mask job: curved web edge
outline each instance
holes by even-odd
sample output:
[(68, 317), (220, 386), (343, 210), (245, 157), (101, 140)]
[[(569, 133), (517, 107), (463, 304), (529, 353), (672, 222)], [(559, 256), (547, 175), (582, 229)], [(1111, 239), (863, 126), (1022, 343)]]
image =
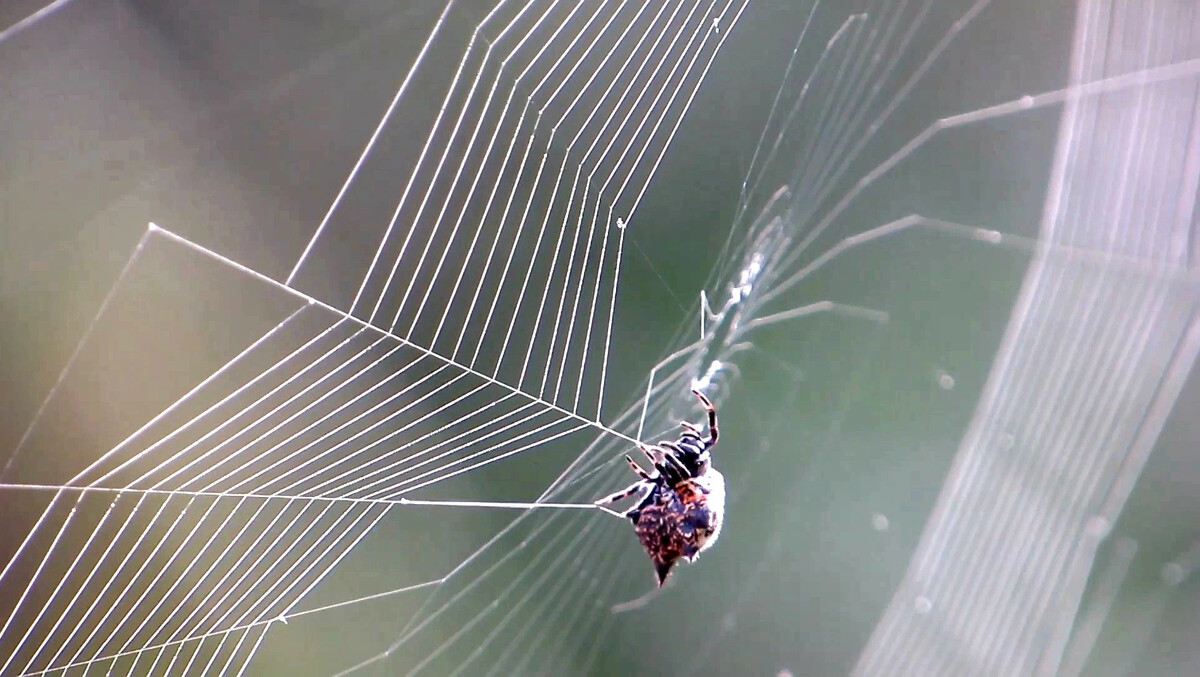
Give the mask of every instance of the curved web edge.
[[(1071, 256), (1071, 247), (1088, 248), (1110, 260), (1137, 259), (1175, 270), (1191, 270), (1200, 123), (1196, 81), (1188, 79), (1068, 100), (1062, 116), (1055, 162), (1036, 252), (979, 404), (905, 578), (855, 666), (855, 675), (983, 671), (1007, 674), (1055, 674), (1062, 668), (1077, 672), (1086, 653), (1063, 665), (1079, 605), (1100, 544), (1109, 534), (1192, 367), (1200, 346), (1195, 286), (1191, 277), (1148, 275), (1097, 264), (1097, 258)], [(1181, 4), (1117, 2), (1080, 2), (1071, 74), (1072, 85), (1196, 59), (1200, 36), (1196, 15)]]

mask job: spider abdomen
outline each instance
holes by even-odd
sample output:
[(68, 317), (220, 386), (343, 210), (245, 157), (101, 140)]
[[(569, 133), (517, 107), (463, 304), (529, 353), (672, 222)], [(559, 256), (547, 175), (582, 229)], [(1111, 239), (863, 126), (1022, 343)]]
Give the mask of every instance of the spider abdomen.
[[(676, 441), (650, 446), (638, 441), (637, 446), (654, 467), (655, 473), (647, 472), (627, 454), (624, 458), (630, 468), (641, 479), (625, 489), (597, 501), (593, 504), (606, 511), (630, 519), (640, 543), (654, 565), (658, 586), (662, 587), (674, 565), (681, 559), (692, 561), (704, 550), (714, 544), (720, 532), (725, 505), (725, 485), (723, 476), (712, 467), (709, 450), (716, 444), (719, 435), (716, 410), (709, 398), (694, 388), (693, 393), (704, 407), (708, 416), (707, 438), (702, 428), (686, 421), (680, 423), (684, 430)], [(620, 514), (603, 506), (636, 495), (642, 497), (637, 506)]]
[(630, 514), (640, 543), (654, 564), (659, 586), (663, 584), (675, 564), (681, 559), (694, 560), (700, 552), (713, 544), (720, 529), (724, 498), (724, 483), (719, 473), (712, 471), (704, 476), (685, 480), (672, 488), (658, 484), (635, 513)]

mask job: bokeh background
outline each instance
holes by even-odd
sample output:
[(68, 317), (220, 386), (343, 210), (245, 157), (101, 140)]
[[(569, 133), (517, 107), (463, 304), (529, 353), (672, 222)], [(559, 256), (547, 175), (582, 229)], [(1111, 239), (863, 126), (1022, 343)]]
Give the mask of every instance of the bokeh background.
[[(444, 7), (432, 2), (76, 0), (0, 40), (0, 448), (7, 461), (89, 327), (93, 331), (4, 482), (60, 484), (298, 307), (295, 298), (164, 240), (151, 239), (100, 320), (92, 322), (150, 221), (276, 280), (285, 279)], [(992, 247), (941, 233), (916, 231), (841, 255), (773, 310), (829, 299), (885, 311), (884, 326), (827, 313), (776, 325), (748, 337), (756, 349), (738, 355), (721, 402), (723, 440), (715, 458), (731, 481), (731, 505), (721, 545), (679, 572), (667, 593), (641, 610), (612, 617), (606, 607), (648, 589), (651, 573), (627, 528), (598, 513), (571, 519), (594, 547), (556, 567), (579, 576), (578, 585), (555, 589), (559, 607), (522, 607), (503, 623), (546, 640), (500, 639), (496, 655), (528, 672), (840, 675), (851, 670), (908, 566), (984, 386), (1033, 252), (1021, 246)], [(638, 402), (649, 370), (695, 325), (699, 292), (723, 299), (746, 233), (741, 189), (810, 4), (755, 0), (733, 29), (670, 146), (628, 231), (616, 314), (604, 420)], [(1139, 545), (1084, 671), (1088, 674), (1188, 674), (1200, 669), (1196, 577), (1163, 593), (1162, 568), (1200, 539), (1200, 476), (1193, 419), (1200, 386), (1189, 380), (1110, 540), (1097, 557), (1100, 567), (1123, 537)], [(827, 243), (914, 212), (1032, 238), (1038, 231), (1062, 109), (1049, 105), (944, 134), (896, 167), (848, 211)], [(955, 40), (848, 171), (850, 184), (938, 118), (1066, 86), (1078, 3), (995, 1)], [(467, 37), (489, 7), (469, 2), (456, 5), (391, 126), (383, 157), (363, 178), (363, 197), (330, 233), (330, 246), (297, 278), (298, 289), (345, 308), (362, 271), (338, 260), (357, 261), (404, 179), (404, 158), (423, 140)], [(395, 508), (302, 606), (328, 604), (435, 579), (463, 562), (516, 517), (511, 511), (433, 508)], [(271, 627), (248, 674), (333, 674), (385, 650), (426, 599), (403, 595), (340, 608)], [(584, 435), (552, 444), (422, 496), (433, 499), (534, 500), (592, 439)], [(469, 605), (368, 670), (404, 675), (485, 611)], [(7, 562), (50, 498), (46, 492), (0, 489), (1, 550)], [(913, 44), (895, 70), (909, 75), (971, 3), (936, 3), (912, 20)], [(849, 11), (822, 6), (792, 82), (804, 75)], [(431, 674), (487, 671), (455, 646), (426, 667)], [(0, 27), (14, 26), (43, 3), (14, 0), (0, 4)], [(584, 579), (614, 566), (625, 582), (598, 594)], [(5, 581), (0, 607), (7, 613), (20, 589)], [(564, 637), (537, 628), (575, 618)], [(627, 481), (616, 471), (607, 492)], [(501, 606), (522, 597), (500, 592)]]

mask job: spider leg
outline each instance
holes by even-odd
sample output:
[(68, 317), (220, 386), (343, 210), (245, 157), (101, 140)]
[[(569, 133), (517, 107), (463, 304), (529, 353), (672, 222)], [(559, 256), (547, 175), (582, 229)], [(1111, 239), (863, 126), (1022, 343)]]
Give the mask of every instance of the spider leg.
[(651, 463), (656, 466), (658, 465), (658, 459), (654, 453), (655, 449), (641, 442), (637, 442), (637, 446)]
[(628, 516), (627, 514), (614, 510), (603, 505), (595, 504), (598, 509), (612, 515), (616, 517), (624, 518)]
[(686, 466), (679, 459), (677, 455), (683, 453), (682, 449), (674, 443), (667, 442), (660, 445), (674, 453), (663, 454), (664, 460), (675, 472), (675, 474), (680, 475), (680, 480), (690, 477), (691, 475)]
[[(691, 423), (687, 421), (682, 421), (680, 425), (693, 435), (699, 439), (702, 434), (700, 428)], [(684, 433), (685, 438), (689, 433)]]
[(666, 458), (673, 458), (671, 454), (665, 453), (660, 446), (649, 446), (639, 442), (638, 446), (655, 467), (661, 477), (665, 478), (670, 484), (674, 484), (686, 477), (686, 473), (681, 477), (676, 467), (669, 464)]
[(626, 461), (633, 470), (641, 479), (649, 482), (653, 481), (653, 477), (637, 464), (629, 455), (625, 455)]
[(693, 392), (706, 409), (708, 415), (709, 435), (709, 439), (704, 441), (706, 447), (712, 447), (717, 443), (718, 437), (718, 429), (717, 416), (715, 408), (711, 401), (701, 391), (693, 389)]
[(638, 445), (639, 448), (650, 462), (660, 474), (665, 474), (665, 468), (664, 455), (658, 447), (646, 445), (639, 442)]
[(617, 502), (635, 494), (642, 490), (646, 489), (647, 485), (644, 482), (640, 481), (631, 485), (625, 489), (593, 502), (598, 507)]

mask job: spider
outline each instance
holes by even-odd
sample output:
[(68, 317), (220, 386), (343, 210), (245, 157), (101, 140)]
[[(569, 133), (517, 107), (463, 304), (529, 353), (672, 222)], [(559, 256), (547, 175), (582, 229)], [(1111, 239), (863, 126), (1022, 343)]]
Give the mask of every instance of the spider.
[[(725, 492), (724, 479), (720, 472), (712, 468), (709, 450), (717, 443), (718, 431), (716, 410), (710, 400), (697, 389), (692, 393), (701, 401), (708, 414), (708, 438), (704, 437), (701, 429), (686, 421), (681, 423), (684, 431), (676, 441), (653, 446), (638, 442), (638, 446), (657, 471), (651, 475), (626, 454), (625, 459), (640, 479), (630, 487), (594, 502), (599, 508), (631, 520), (640, 543), (654, 565), (658, 587), (662, 588), (675, 564), (685, 557), (690, 563), (717, 540), (723, 519)], [(642, 497), (635, 507), (623, 513), (603, 507), (639, 493)]]

